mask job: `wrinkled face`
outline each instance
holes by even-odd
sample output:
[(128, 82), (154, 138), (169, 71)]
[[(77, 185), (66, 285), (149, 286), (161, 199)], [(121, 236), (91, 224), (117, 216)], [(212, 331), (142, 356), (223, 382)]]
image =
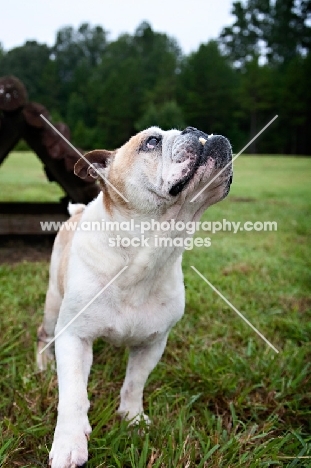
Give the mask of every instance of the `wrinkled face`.
[[(106, 198), (110, 198), (109, 205), (121, 205), (126, 209), (142, 215), (149, 215), (153, 213), (163, 214), (176, 205), (180, 210), (181, 205), (192, 205), (195, 211), (201, 211), (224, 198), (228, 194), (232, 177), (232, 170), (231, 161), (232, 155), (230, 143), (225, 137), (219, 135), (210, 136), (192, 127), (188, 127), (182, 131), (174, 130), (164, 131), (157, 127), (152, 127), (137, 134), (119, 149), (114, 152), (97, 150), (84, 155), (93, 164), (93, 168), (88, 167), (82, 159), (78, 162), (75, 169), (76, 174), (82, 176), (98, 176), (94, 168), (101, 174), (127, 199), (128, 203), (107, 183), (101, 183)], [(209, 182), (211, 182), (203, 192), (198, 194)], [(227, 165), (226, 169), (219, 173)]]

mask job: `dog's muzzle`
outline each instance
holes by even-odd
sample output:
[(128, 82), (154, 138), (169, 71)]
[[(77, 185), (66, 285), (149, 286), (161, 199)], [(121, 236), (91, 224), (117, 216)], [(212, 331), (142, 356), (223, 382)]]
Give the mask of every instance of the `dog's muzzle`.
[[(170, 195), (177, 196), (188, 184), (194, 176), (199, 167), (206, 166), (210, 157), (215, 161), (214, 164), (215, 169), (223, 169), (232, 159), (232, 150), (228, 139), (220, 135), (209, 135), (193, 127), (186, 127), (176, 139), (174, 143), (172, 156), (174, 162), (182, 162), (189, 161), (188, 171), (180, 180), (173, 185), (169, 192)], [(228, 168), (228, 181), (227, 194), (232, 182), (232, 168), (230, 164)]]

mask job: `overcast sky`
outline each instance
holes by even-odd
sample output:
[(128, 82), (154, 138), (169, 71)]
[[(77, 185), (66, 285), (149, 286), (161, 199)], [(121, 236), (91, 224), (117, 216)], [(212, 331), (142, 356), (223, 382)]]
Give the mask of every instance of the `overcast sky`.
[(69, 25), (77, 27), (83, 22), (87, 22), (93, 25), (100, 25), (106, 30), (110, 32), (109, 39), (116, 39), (120, 33), (126, 32), (133, 33), (137, 26), (144, 20), (150, 22), (154, 30), (166, 33), (176, 38), (183, 51), (187, 53), (196, 49), (200, 43), (206, 42), (210, 39), (216, 38), (223, 27), (233, 23), (230, 13), (232, 0), (90, 0), (6, 0), (2, 6), (0, 18), (0, 41), (5, 50), (21, 45), (27, 40), (36, 40), (50, 45), (54, 43), (56, 31), (61, 27)]

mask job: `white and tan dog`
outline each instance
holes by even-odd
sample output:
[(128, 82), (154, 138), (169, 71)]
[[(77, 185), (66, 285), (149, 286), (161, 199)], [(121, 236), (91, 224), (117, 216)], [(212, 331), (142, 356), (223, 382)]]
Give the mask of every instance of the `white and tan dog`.
[[(59, 388), (58, 418), (50, 458), (51, 468), (72, 468), (83, 464), (88, 460), (87, 439), (91, 431), (87, 414), (89, 407), (87, 383), (92, 361), (92, 341), (100, 336), (118, 346), (128, 346), (130, 351), (125, 380), (121, 389), (120, 414), (132, 422), (147, 418), (143, 412), (143, 389), (148, 376), (162, 356), (170, 329), (184, 314), (185, 300), (181, 263), (183, 248), (168, 244), (165, 248), (158, 248), (154, 241), (159, 234), (158, 230), (148, 232), (149, 244), (141, 247), (111, 247), (111, 239), (116, 237), (116, 232), (77, 230), (73, 232), (62, 229), (56, 237), (51, 260), (49, 285), (46, 298), (43, 324), (39, 327), (38, 366), (43, 370), (52, 355), (51, 346), (40, 354), (40, 350), (76, 316), (123, 268), (128, 267), (54, 340)], [(72, 220), (82, 226), (84, 222), (127, 221), (134, 218), (135, 228), (132, 232), (118, 231), (119, 235), (133, 238), (139, 234), (139, 223), (153, 219), (161, 222), (173, 220), (186, 222), (198, 220), (207, 207), (221, 200), (228, 194), (232, 177), (231, 158), (231, 147), (227, 139), (221, 136), (209, 136), (189, 126), (182, 132), (177, 130), (165, 131), (153, 126), (131, 138), (124, 146), (113, 152), (98, 149), (85, 155), (92, 167), (80, 158), (74, 172), (81, 177), (96, 176), (95, 170), (100, 172), (110, 184), (100, 180), (101, 191), (98, 197), (87, 206), (81, 205), (71, 207)], [(191, 203), (191, 199), (229, 163), (228, 167)], [(164, 233), (171, 238), (187, 235), (177, 230)], [(119, 192), (129, 201), (124, 201)]]

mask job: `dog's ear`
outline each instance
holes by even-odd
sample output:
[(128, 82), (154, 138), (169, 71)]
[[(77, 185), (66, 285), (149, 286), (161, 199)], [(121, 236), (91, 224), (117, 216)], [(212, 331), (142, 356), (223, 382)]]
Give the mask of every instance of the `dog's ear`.
[(84, 179), (88, 176), (90, 176), (95, 179), (99, 177), (98, 171), (107, 167), (109, 160), (115, 153), (114, 151), (102, 150), (95, 150), (87, 153), (81, 158), (77, 161), (74, 167), (74, 173), (81, 178)]

